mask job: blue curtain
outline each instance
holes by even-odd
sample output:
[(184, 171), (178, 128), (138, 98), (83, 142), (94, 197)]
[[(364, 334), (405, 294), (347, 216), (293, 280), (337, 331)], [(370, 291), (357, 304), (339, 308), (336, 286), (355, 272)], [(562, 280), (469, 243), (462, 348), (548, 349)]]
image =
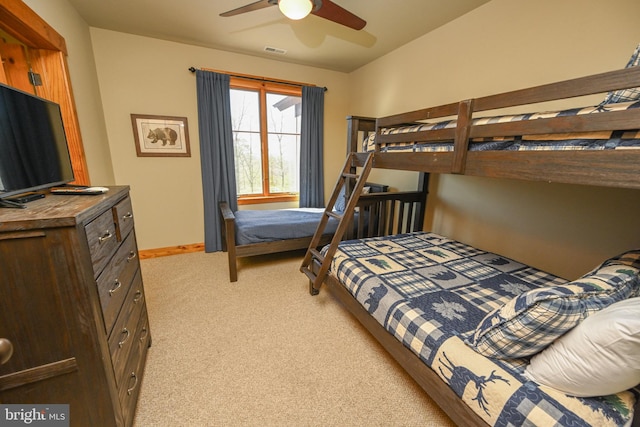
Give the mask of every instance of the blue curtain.
[(300, 152), (300, 184), (299, 207), (324, 207), (323, 147), (324, 109), (324, 87), (309, 87), (303, 86), (302, 91), (301, 143)]
[(230, 79), (228, 75), (205, 71), (196, 70), (200, 150), (204, 206), (205, 252), (222, 251), (221, 227), (222, 223), (218, 207), (219, 201), (227, 201), (232, 211), (237, 211), (237, 195), (235, 173), (233, 138), (230, 103)]

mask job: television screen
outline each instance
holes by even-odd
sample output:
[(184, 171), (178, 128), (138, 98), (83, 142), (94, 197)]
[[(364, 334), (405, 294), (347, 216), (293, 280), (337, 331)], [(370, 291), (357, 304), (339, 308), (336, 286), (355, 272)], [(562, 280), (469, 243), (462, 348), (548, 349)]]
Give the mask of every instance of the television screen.
[(0, 84), (0, 198), (35, 190), (42, 189), (74, 181), (74, 177), (59, 104), (52, 102), (4, 85)]

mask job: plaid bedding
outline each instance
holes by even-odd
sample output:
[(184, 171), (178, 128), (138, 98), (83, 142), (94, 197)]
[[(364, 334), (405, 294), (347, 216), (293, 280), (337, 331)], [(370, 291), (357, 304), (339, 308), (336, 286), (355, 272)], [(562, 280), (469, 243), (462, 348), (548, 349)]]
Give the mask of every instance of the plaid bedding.
[(525, 291), (541, 287), (566, 284), (565, 280), (501, 256), (486, 252), (432, 233), (413, 233), (384, 237), (342, 242), (332, 262), (331, 271), (380, 324), (436, 372), (462, 399), (473, 410), (490, 425), (503, 426), (537, 425), (584, 426), (621, 426), (629, 423), (633, 416), (634, 395), (630, 392), (596, 398), (577, 398), (527, 380), (523, 375), (528, 359), (495, 359), (482, 356), (465, 343), (473, 334), (480, 321), (490, 312)]
[[(617, 149), (631, 149), (640, 147), (640, 131), (608, 131), (566, 134), (527, 135), (518, 137), (501, 137), (477, 139), (472, 139), (469, 144), (469, 151), (487, 151), (496, 150), (507, 151), (552, 150), (594, 150)], [(448, 120), (435, 123), (426, 123), (396, 128), (382, 129), (382, 134), (407, 134), (408, 142), (380, 144), (380, 151), (385, 152), (448, 152), (454, 149), (452, 141), (434, 142), (411, 142), (409, 135), (413, 132), (441, 129), (455, 128), (457, 120)], [(583, 115), (601, 112), (617, 111), (640, 108), (640, 101), (630, 102), (564, 110), (563, 111), (484, 117), (473, 119), (473, 126), (481, 125), (566, 116)], [(375, 133), (371, 133), (363, 142), (363, 152), (374, 151), (376, 146), (375, 139)]]

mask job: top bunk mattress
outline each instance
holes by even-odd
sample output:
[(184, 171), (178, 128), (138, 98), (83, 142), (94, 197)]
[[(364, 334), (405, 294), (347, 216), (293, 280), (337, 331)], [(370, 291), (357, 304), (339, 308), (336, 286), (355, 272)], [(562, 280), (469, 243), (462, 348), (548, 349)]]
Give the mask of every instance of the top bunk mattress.
[[(540, 386), (526, 377), (524, 373), (529, 357), (511, 358), (486, 357), (478, 353), (468, 343), (474, 336), (474, 331), (487, 315), (524, 292), (534, 289), (568, 284), (566, 280), (507, 258), (477, 249), (432, 233), (419, 232), (385, 237), (341, 242), (332, 262), (331, 271), (362, 306), (391, 334), (436, 372), (470, 408), (490, 425), (505, 426), (528, 425), (585, 426), (622, 426), (630, 422), (633, 416), (634, 395), (627, 391), (609, 396), (589, 398), (573, 397), (550, 387)], [(640, 269), (640, 253), (635, 253), (636, 259), (629, 262)]]
[[(629, 130), (625, 131), (610, 131), (575, 133), (529, 135), (514, 137), (502, 137), (498, 136), (490, 138), (471, 139), (469, 143), (469, 151), (497, 151), (560, 150), (594, 150), (617, 149), (634, 149), (640, 147), (640, 130)], [(456, 127), (457, 120), (453, 119), (431, 123), (421, 123), (408, 126), (380, 129), (381, 134), (385, 135), (406, 134), (406, 142), (376, 144), (376, 134), (372, 133), (364, 140), (362, 148), (364, 152), (375, 151), (378, 144), (381, 152), (449, 152), (454, 150), (453, 141), (424, 142), (412, 141), (411, 134), (416, 132), (443, 129), (452, 129)], [(602, 112), (621, 111), (640, 108), (640, 101), (610, 104), (548, 112), (533, 113), (474, 118), (471, 126), (480, 126), (488, 124), (501, 123), (569, 116), (596, 114)]]

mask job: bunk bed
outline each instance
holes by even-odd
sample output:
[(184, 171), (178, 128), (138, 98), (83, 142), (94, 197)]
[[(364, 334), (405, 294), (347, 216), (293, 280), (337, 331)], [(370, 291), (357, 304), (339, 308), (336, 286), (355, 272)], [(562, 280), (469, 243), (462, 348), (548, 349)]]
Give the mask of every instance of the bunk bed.
[[(318, 294), (323, 284), (366, 328), (457, 425), (631, 425), (636, 400), (632, 391), (607, 392), (602, 396), (583, 396), (536, 383), (527, 371), (537, 357), (556, 349), (551, 341), (563, 339), (579, 325), (640, 294), (640, 251), (631, 251), (604, 262), (572, 283), (499, 255), (488, 253), (435, 234), (401, 229), (395, 235), (339, 242), (337, 238), (319, 252), (310, 247), (300, 269), (309, 277), (311, 294)], [(541, 114), (502, 114), (496, 118), (480, 117), (484, 112), (608, 92), (606, 100), (620, 100), (620, 94), (640, 86), (640, 66), (379, 118), (349, 117), (348, 141), (352, 166), (361, 167), (360, 179), (366, 179), (369, 168), (380, 168), (640, 189), (640, 103), (634, 100)], [(559, 310), (559, 316), (548, 316), (554, 301), (565, 301), (565, 297), (574, 302), (581, 301), (572, 314)], [(532, 331), (533, 340), (521, 336)], [(349, 206), (357, 204), (355, 192)]]
[[(639, 100), (612, 104), (604, 103), (592, 107), (567, 109), (555, 112), (531, 114), (520, 114), (474, 119), (475, 116), (483, 112), (580, 97), (640, 85), (640, 66), (494, 95), (378, 118), (371, 132), (371, 119), (355, 117), (350, 133), (360, 124), (370, 134), (364, 145), (378, 154), (373, 167), (441, 173), (630, 188), (640, 188), (640, 151), (633, 150), (640, 145), (638, 133), (640, 115)], [(355, 138), (350, 141), (351, 152), (360, 152), (358, 166), (363, 166), (366, 156)], [(438, 118), (454, 117), (441, 122)], [(420, 123), (427, 119), (431, 124)]]
[[(325, 209), (306, 208), (273, 210), (245, 210), (233, 212), (226, 201), (218, 203), (222, 227), (221, 231), (223, 251), (227, 252), (230, 282), (238, 281), (238, 258), (304, 249), (308, 248), (317, 225)], [(407, 192), (389, 192), (387, 185), (366, 182), (363, 196), (358, 203), (358, 208), (363, 213), (355, 217), (346, 238), (373, 236), (379, 235), (381, 227), (386, 227), (388, 207), (392, 204), (406, 203), (411, 211), (409, 215), (421, 219), (413, 225), (418, 229), (423, 225), (421, 221), (428, 184), (422, 184), (417, 191)], [(339, 222), (334, 218), (319, 241), (318, 246), (329, 244)], [(347, 184), (339, 197), (344, 200), (354, 188)], [(339, 213), (345, 208), (337, 203), (334, 207)]]

